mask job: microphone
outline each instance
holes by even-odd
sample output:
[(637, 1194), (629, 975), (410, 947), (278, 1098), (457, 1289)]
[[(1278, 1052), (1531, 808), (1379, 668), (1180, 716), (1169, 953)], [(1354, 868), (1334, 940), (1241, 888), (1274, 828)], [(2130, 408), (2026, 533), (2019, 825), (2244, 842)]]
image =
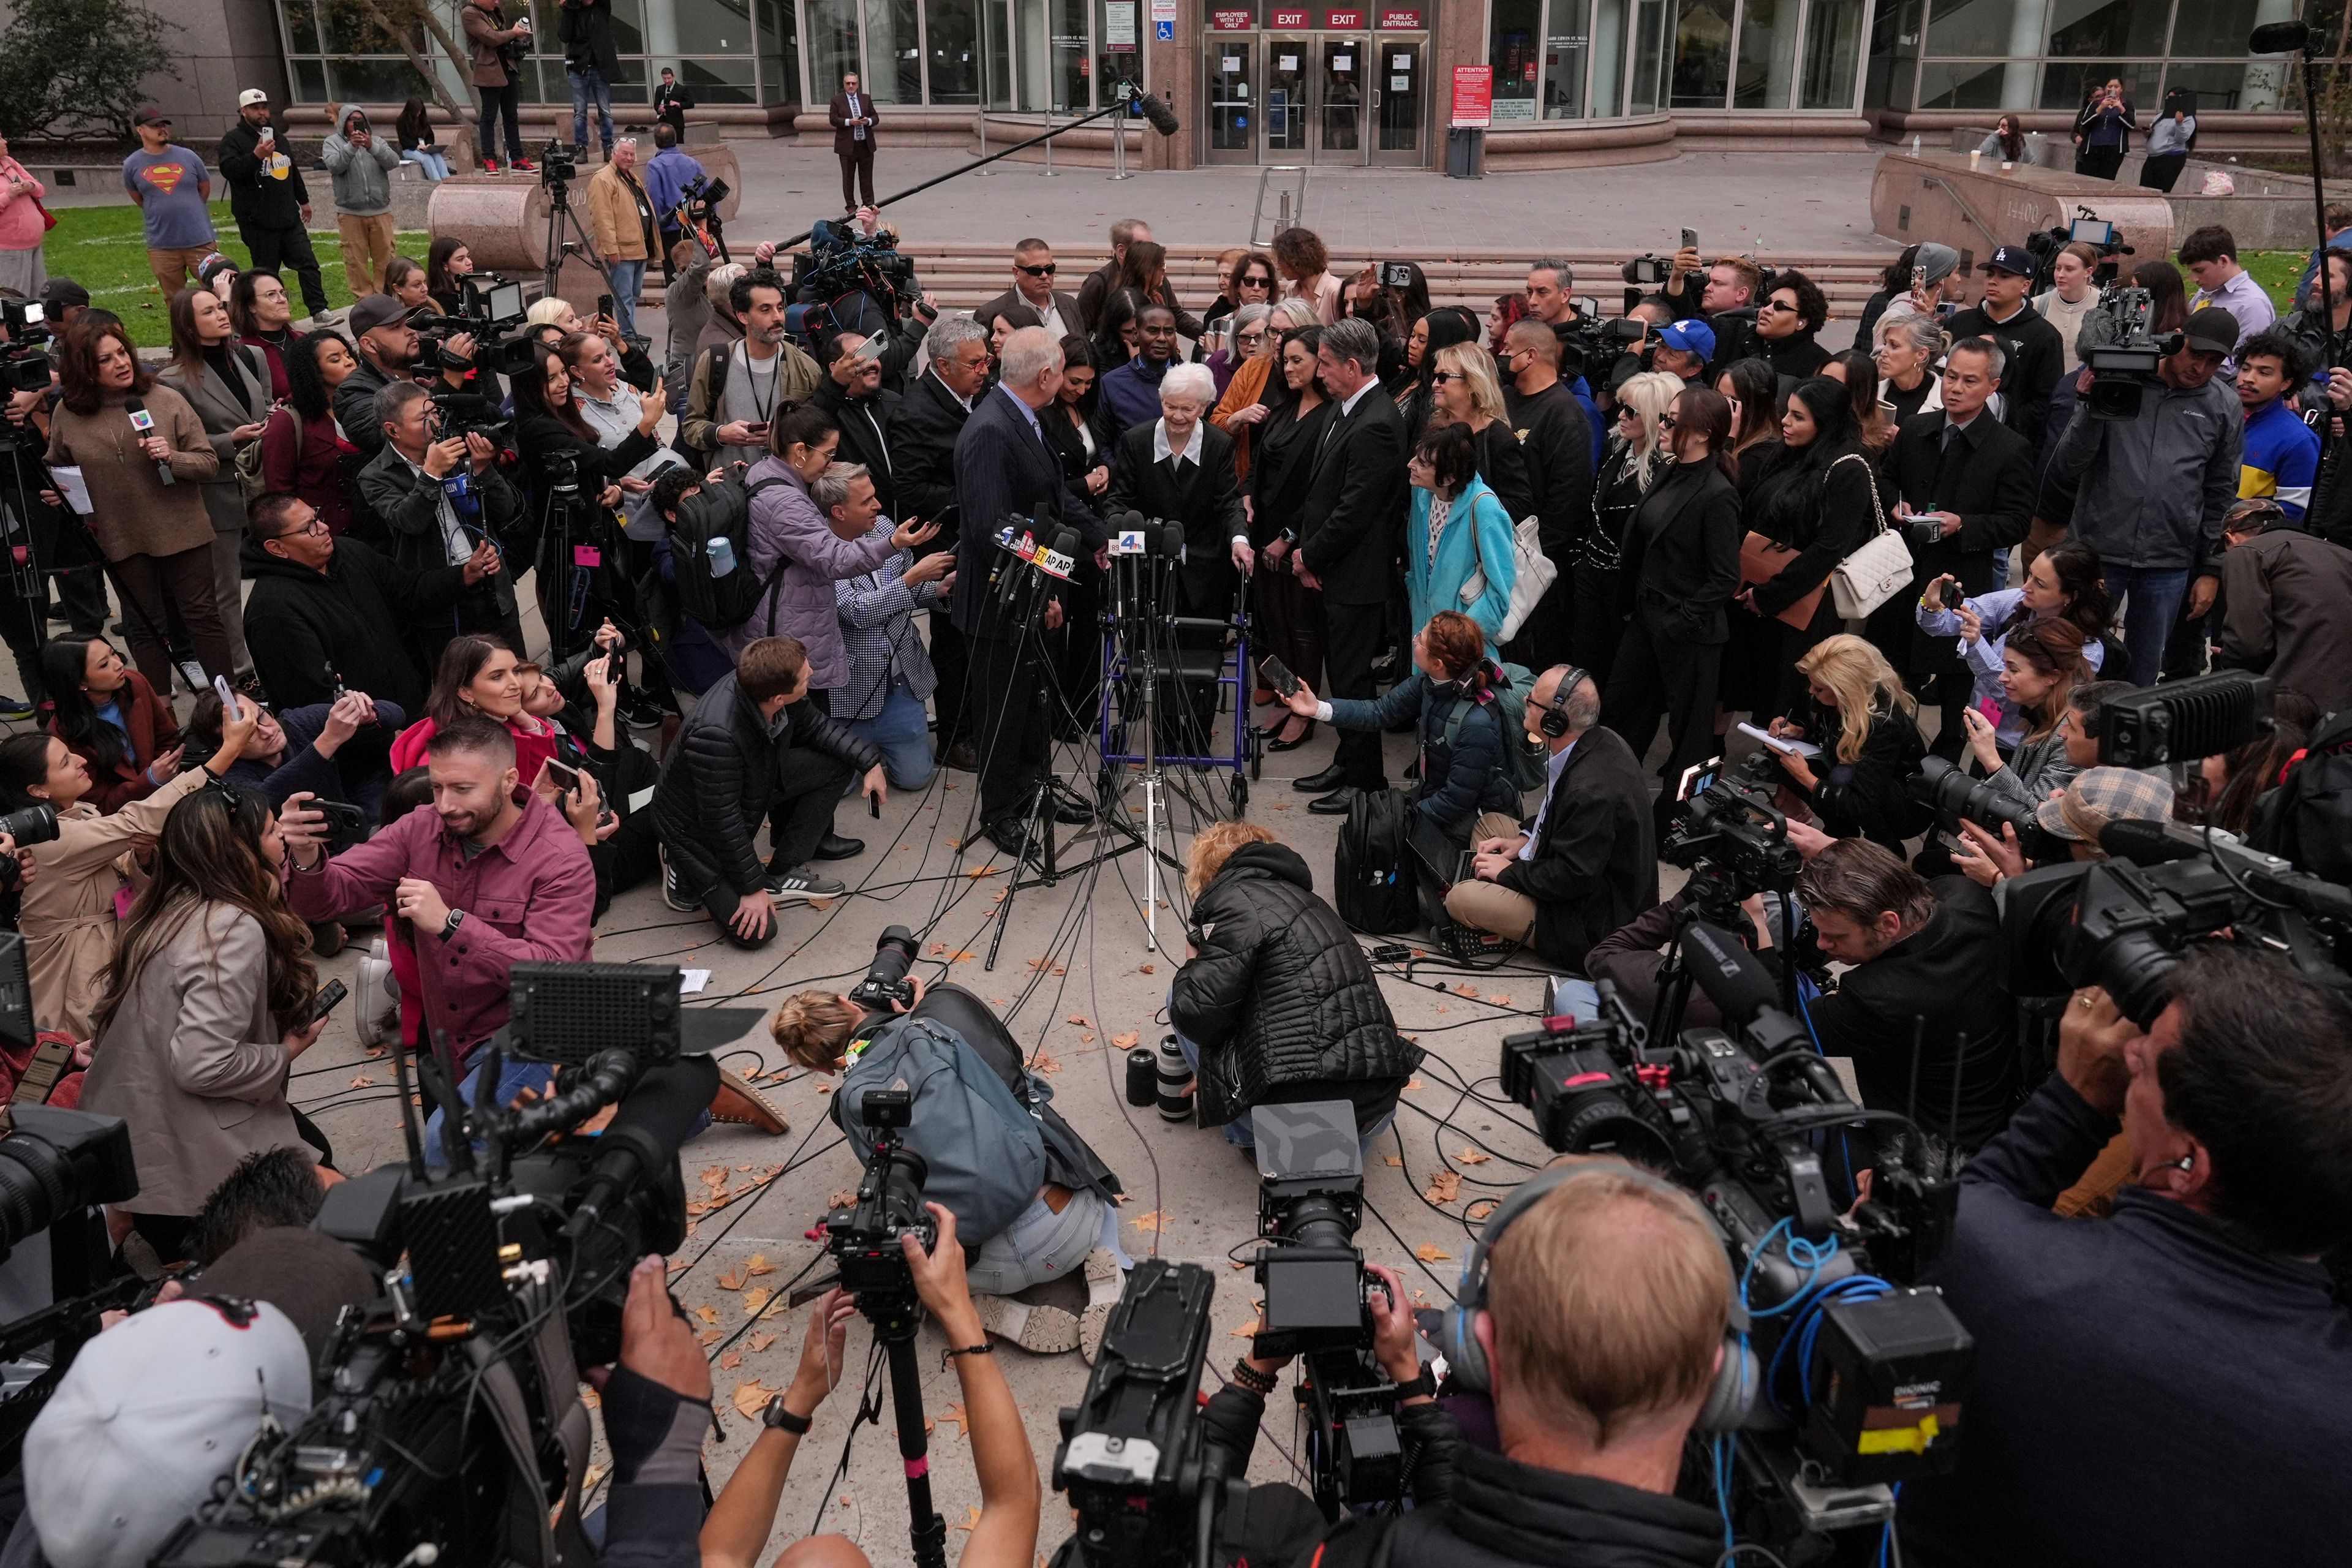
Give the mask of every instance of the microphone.
[(1170, 521), (1164, 524), (1161, 534), (1160, 553), (1169, 560), (1181, 563), (1184, 559), (1185, 544), (1183, 530), (1181, 522)]
[(597, 1224), (608, 1205), (625, 1197), (648, 1173), (674, 1163), (681, 1147), (719, 1088), (719, 1071), (709, 1057), (689, 1056), (647, 1069), (634, 1090), (624, 1099), (598, 1140), (599, 1153), (567, 1227), (572, 1237), (583, 1237)]
[[(1179, 119), (1172, 109), (1160, 96), (1147, 93), (1139, 100), (1141, 114), (1152, 127), (1164, 136), (1174, 137), (1181, 130)], [(2260, 37), (2263, 31), (2276, 30), (2275, 26), (2270, 29), (2258, 29), (2255, 37)], [(2292, 24), (2296, 27), (2301, 28), (2303, 24)], [(2263, 52), (2258, 45), (2255, 52)]]
[[(142, 438), (153, 433), (155, 426), (152, 415), (148, 413), (142, 398), (134, 394), (126, 399), (124, 406), (133, 426)], [(176, 480), (167, 460), (157, 460), (156, 467), (160, 481), (166, 486), (175, 484)]]
[(1792, 1049), (1810, 1049), (1810, 1036), (1804, 1025), (1781, 1008), (1779, 986), (1755, 956), (1730, 933), (1702, 921), (1688, 926), (1683, 937), (1683, 958), (1695, 983), (1717, 1006), (1727, 1023), (1748, 1034), (1755, 1045), (1768, 1056)]
[(2311, 46), (2313, 31), (2308, 23), (2298, 19), (2264, 25), (2254, 28), (2249, 37), (2248, 47), (2250, 54), (2257, 55), (2304, 51)]
[(2186, 842), (2161, 822), (2128, 819), (2111, 821), (2098, 833), (2098, 845), (2111, 858), (2125, 860), (2139, 865), (2158, 865), (2179, 860), (2203, 858), (2204, 851), (2200, 842)]

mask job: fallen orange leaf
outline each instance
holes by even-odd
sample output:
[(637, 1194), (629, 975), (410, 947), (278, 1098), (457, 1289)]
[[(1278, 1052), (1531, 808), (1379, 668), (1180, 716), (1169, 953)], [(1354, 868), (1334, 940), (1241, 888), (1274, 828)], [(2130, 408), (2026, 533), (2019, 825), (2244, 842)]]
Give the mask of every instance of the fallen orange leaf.
[(952, 1423), (957, 1426), (959, 1436), (968, 1436), (969, 1417), (962, 1403), (956, 1403), (951, 1405), (940, 1415), (939, 1420)]
[(772, 1332), (760, 1332), (752, 1335), (748, 1342), (748, 1349), (754, 1353), (763, 1352), (776, 1342), (777, 1335)]
[(772, 1389), (758, 1380), (739, 1383), (733, 1393), (732, 1402), (739, 1414), (748, 1418), (756, 1418), (778, 1390)]
[(745, 1291), (742, 1296), (743, 1309), (747, 1316), (758, 1314), (774, 1294), (767, 1287), (754, 1287)]
[(1131, 1030), (1124, 1033), (1113, 1036), (1111, 1042), (1115, 1047), (1122, 1050), (1132, 1049), (1139, 1044), (1139, 1031)]
[(1146, 1212), (1133, 1217), (1129, 1223), (1139, 1231), (1149, 1233), (1159, 1233), (1163, 1227), (1164, 1216), (1160, 1210)]
[(362, 1089), (373, 1087), (375, 1080), (364, 1074), (354, 1077), (350, 1082), (349, 1087), (352, 1089)]
[(706, 1304), (697, 1306), (694, 1310), (694, 1315), (706, 1324), (716, 1324), (719, 1321), (719, 1315), (715, 1307)]
[(1475, 1165), (1489, 1162), (1493, 1156), (1474, 1147), (1466, 1147), (1454, 1157), (1463, 1164)]
[(1448, 1170), (1433, 1174), (1423, 1195), (1433, 1203), (1442, 1205), (1458, 1202), (1460, 1184), (1462, 1178), (1458, 1172)]
[(1431, 1262), (1449, 1260), (1451, 1256), (1433, 1243), (1425, 1243), (1415, 1249), (1414, 1257), (1422, 1262)]
[(731, 1371), (740, 1367), (744, 1355), (740, 1352), (730, 1351), (721, 1355), (718, 1364), (722, 1371)]

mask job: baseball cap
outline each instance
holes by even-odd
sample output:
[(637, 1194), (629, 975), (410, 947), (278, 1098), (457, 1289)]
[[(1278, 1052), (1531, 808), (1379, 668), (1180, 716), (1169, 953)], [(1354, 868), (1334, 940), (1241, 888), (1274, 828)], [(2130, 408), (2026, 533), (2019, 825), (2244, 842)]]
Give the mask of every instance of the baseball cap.
[(214, 251), (203, 258), (197, 268), (197, 277), (200, 283), (209, 288), (222, 270), (235, 271), (239, 268), (234, 259), (218, 251)]
[(410, 312), (410, 308), (391, 294), (378, 293), (364, 297), (352, 307), (346, 321), (354, 338), (379, 327), (404, 321)]
[(1956, 271), (1959, 261), (1958, 252), (1952, 247), (1933, 242), (1924, 242), (1918, 247), (1914, 265), (1923, 272), (1927, 283), (1936, 283)]
[(268, 1304), (191, 1297), (152, 1307), (99, 1335), (82, 1349), (26, 1433), (23, 1453), (27, 1510), (50, 1568), (141, 1568), (232, 1467), (258, 1427), (265, 1409), (289, 1427), (299, 1425), (310, 1405), (310, 1373), (302, 1336), (283, 1312)]
[(1699, 320), (1684, 320), (1672, 322), (1657, 331), (1656, 337), (1659, 345), (1677, 352), (1695, 353), (1703, 361), (1712, 360), (1716, 351), (1716, 336), (1710, 325)]
[(2096, 843), (2101, 831), (2111, 822), (2121, 820), (2164, 822), (2170, 818), (2174, 794), (2170, 782), (2161, 776), (2134, 769), (2102, 765), (2078, 773), (2058, 798), (2044, 801), (2034, 812), (2037, 825), (2061, 840)]
[(172, 124), (171, 117), (157, 106), (150, 104), (143, 106), (135, 112), (132, 118), (134, 127), (154, 123)]
[(268, 101), (268, 96), (263, 89), (247, 89), (239, 93), (237, 104), (240, 109), (257, 105), (266, 105)]
[(2022, 277), (2032, 277), (2037, 269), (2032, 254), (2024, 246), (2001, 245), (1994, 250), (1984, 265), (1987, 271), (2001, 271)]
[(40, 295), (46, 313), (52, 315), (72, 307), (88, 307), (92, 300), (88, 289), (68, 277), (52, 275), (45, 282)]
[(2234, 352), (2239, 342), (2240, 325), (2236, 318), (2224, 309), (2210, 305), (2197, 310), (2189, 316), (2184, 329), (2184, 342), (2189, 349), (2229, 355)]

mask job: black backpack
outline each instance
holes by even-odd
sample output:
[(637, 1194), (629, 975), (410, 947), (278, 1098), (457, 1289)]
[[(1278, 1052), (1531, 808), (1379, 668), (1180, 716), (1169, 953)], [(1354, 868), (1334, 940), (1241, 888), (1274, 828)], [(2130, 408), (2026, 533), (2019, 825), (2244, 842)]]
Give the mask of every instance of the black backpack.
[(2301, 757), (2289, 767), (2281, 784), (2263, 798), (2251, 837), (2253, 847), (2289, 860), (2299, 869), (2342, 886), (2352, 886), (2352, 710), (2324, 722), (2311, 737)]
[(1358, 790), (1341, 830), (1335, 857), (1335, 908), (1346, 923), (1359, 931), (1384, 934), (1412, 931), (1419, 921), (1417, 882), (1410, 841), (1412, 812), (1406, 795), (1394, 789)]
[[(769, 596), (789, 560), (781, 556), (765, 578), (755, 577), (749, 568), (751, 499), (761, 490), (784, 482), (781, 478), (771, 478), (746, 488), (740, 477), (732, 475), (681, 500), (674, 521), (668, 522), (677, 610), (710, 633), (725, 632), (747, 621)], [(726, 538), (734, 554), (735, 567), (722, 574), (714, 572), (709, 552), (712, 540)]]

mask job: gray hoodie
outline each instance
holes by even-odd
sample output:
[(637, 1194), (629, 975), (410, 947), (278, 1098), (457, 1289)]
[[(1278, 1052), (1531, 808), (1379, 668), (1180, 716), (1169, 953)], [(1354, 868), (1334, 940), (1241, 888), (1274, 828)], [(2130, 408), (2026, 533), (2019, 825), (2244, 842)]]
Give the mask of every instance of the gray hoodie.
[[(401, 156), (392, 139), (373, 132), (363, 110), (352, 110), (345, 115), (337, 132), (325, 138), (321, 156), (331, 174), (334, 203), (339, 212), (353, 216), (369, 216), (389, 212), (392, 203), (389, 172), (398, 166)], [(349, 138), (355, 129), (371, 132), (371, 145), (365, 149), (356, 147)]]

